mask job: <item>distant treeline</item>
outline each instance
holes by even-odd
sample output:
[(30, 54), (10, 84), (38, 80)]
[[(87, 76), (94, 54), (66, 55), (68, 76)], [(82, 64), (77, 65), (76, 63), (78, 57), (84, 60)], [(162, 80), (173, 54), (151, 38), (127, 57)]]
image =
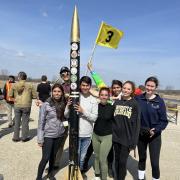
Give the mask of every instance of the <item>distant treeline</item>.
[(157, 91), (161, 94), (174, 95), (180, 95), (180, 90), (159, 90)]
[[(29, 82), (41, 82), (41, 79), (39, 78), (34, 78), (28, 77), (27, 80)], [(9, 79), (7, 78), (10, 76), (6, 75), (0, 75), (0, 79), (1, 81), (5, 81)], [(19, 79), (17, 78), (19, 77), (15, 76), (16, 81)]]

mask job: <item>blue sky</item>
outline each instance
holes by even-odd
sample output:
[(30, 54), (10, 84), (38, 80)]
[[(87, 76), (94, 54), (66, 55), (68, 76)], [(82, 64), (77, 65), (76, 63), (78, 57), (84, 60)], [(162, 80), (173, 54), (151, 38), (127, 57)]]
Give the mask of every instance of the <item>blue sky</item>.
[(143, 84), (145, 80), (148, 76), (154, 75), (158, 77), (160, 81), (160, 87), (172, 86), (173, 88), (180, 89), (180, 25), (179, 21), (180, 17), (180, 0), (174, 0), (168, 1), (160, 0), (153, 0), (149, 1), (145, 0), (113, 0), (109, 1), (105, 0), (76, 0), (78, 1), (70, 0), (0, 0), (0, 57), (1, 69), (7, 69), (10, 74), (16, 74), (22, 70), (27, 72), (28, 76), (37, 78), (46, 73), (50, 81), (53, 76), (57, 76), (59, 72), (60, 67), (65, 65), (69, 66), (70, 38), (71, 22), (75, 4), (77, 5), (80, 22), (81, 46), (81, 75), (85, 74), (86, 65), (91, 53), (99, 28), (101, 20), (125, 32), (124, 36), (119, 45), (119, 49), (113, 49), (97, 46), (93, 60), (94, 70), (100, 74), (109, 86), (112, 79), (127, 80), (132, 80), (137, 84)]

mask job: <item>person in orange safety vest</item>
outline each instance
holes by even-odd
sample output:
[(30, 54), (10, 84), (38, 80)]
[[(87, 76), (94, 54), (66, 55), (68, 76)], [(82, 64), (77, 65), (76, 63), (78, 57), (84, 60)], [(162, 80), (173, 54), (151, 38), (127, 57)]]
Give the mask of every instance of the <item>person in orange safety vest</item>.
[(13, 85), (14, 82), (15, 84), (15, 77), (11, 75), (10, 75), (4, 86), (3, 92), (4, 98), (5, 99), (8, 111), (7, 114), (9, 123), (8, 126), (10, 129), (14, 124), (14, 118), (12, 118), (12, 114), (14, 110), (14, 98), (9, 96), (9, 93)]

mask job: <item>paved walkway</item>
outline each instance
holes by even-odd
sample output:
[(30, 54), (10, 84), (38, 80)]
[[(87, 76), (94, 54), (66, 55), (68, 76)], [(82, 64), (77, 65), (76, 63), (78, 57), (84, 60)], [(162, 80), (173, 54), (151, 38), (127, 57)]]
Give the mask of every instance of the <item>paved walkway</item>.
[[(0, 120), (0, 174), (3, 174), (5, 180), (35, 180), (36, 177), (38, 164), (41, 158), (41, 148), (37, 146), (36, 139), (36, 133), (38, 112), (38, 108), (33, 104), (32, 110), (31, 117), (34, 121), (30, 121), (30, 133), (33, 138), (31, 141), (24, 143), (20, 142), (16, 143), (12, 142), (12, 129), (7, 128), (8, 124), (6, 120)], [(160, 162), (161, 172), (161, 180), (180, 180), (180, 139), (179, 141), (180, 135), (180, 117), (178, 120), (178, 125), (170, 123), (167, 128), (162, 135), (162, 145)], [(68, 153), (68, 141), (67, 141), (61, 164), (60, 163), (61, 168), (55, 176), (57, 180), (66, 180), (67, 171)], [(130, 180), (137, 179), (137, 159), (135, 159), (131, 156), (129, 156), (128, 165), (128, 172), (126, 180)], [(148, 156), (147, 165), (147, 180), (151, 180), (151, 171), (150, 162)], [(90, 180), (94, 177), (93, 168), (91, 167), (87, 174), (87, 178), (86, 179)], [(92, 166), (92, 160), (91, 163)]]

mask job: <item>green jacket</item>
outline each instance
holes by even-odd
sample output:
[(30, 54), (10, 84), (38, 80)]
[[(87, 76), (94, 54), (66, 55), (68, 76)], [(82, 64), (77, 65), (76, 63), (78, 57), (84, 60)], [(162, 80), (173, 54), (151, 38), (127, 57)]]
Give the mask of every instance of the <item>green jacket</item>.
[(90, 72), (93, 79), (98, 89), (102, 88), (103, 87), (107, 87), (103, 80), (102, 79), (99, 75), (100, 74), (95, 73), (97, 72), (92, 71)]
[[(99, 90), (103, 87), (107, 87), (105, 83), (101, 77), (100, 76), (100, 75), (93, 71), (90, 71), (92, 77), (96, 85), (96, 86)], [(110, 99), (109, 101), (108, 99), (108, 103), (112, 105), (113, 103), (114, 102)]]
[(14, 97), (15, 101), (14, 105), (16, 106), (14, 107), (31, 107), (32, 102), (32, 98), (33, 99), (37, 98), (37, 93), (33, 85), (31, 84), (33, 83), (29, 83), (24, 80), (21, 80), (19, 81), (13, 85), (11, 91), (10, 89), (9, 95), (10, 97)]

